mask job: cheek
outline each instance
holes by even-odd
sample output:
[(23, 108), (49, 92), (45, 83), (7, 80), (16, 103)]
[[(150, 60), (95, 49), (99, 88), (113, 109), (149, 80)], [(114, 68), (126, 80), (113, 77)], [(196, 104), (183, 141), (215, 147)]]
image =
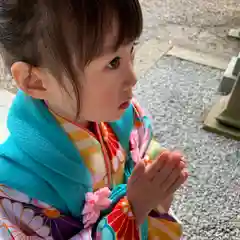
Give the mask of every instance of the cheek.
[(96, 96), (90, 99), (92, 108), (102, 109), (102, 111), (108, 111), (113, 108), (116, 104), (117, 100), (116, 94), (115, 94), (111, 91), (99, 91), (95, 94), (93, 95)]
[(96, 73), (90, 72), (88, 71), (85, 78), (84, 95), (83, 104), (85, 105), (85, 109), (90, 107), (94, 112), (94, 110), (98, 111), (98, 108), (105, 112), (106, 111), (111, 111), (115, 108), (118, 103), (119, 105), (120, 92), (121, 79), (119, 75), (117, 72), (113, 72), (101, 73), (103, 72)]
[(119, 93), (117, 89), (119, 89), (115, 86), (114, 86), (111, 88), (106, 89), (106, 91), (102, 93), (103, 94), (99, 97), (102, 99), (102, 104), (105, 104), (105, 106), (110, 106), (108, 107), (114, 106), (114, 108), (119, 101)]
[(94, 96), (92, 99), (96, 104), (97, 105), (104, 105), (102, 104), (109, 106), (113, 104), (115, 104), (118, 99), (119, 95), (118, 88), (116, 85), (110, 84), (101, 84), (97, 86), (91, 88), (91, 94), (89, 95)]

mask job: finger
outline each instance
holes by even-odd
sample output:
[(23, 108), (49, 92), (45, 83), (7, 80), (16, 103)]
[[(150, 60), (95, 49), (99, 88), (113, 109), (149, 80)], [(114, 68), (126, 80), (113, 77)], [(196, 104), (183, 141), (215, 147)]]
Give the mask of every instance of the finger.
[(181, 163), (185, 164), (184, 158), (183, 157), (181, 153), (176, 151), (174, 152), (172, 152), (170, 156), (171, 159), (172, 157), (173, 161), (175, 161), (177, 163), (183, 162)]
[(148, 166), (146, 171), (147, 177), (150, 181), (152, 181), (154, 177), (158, 172), (165, 164), (165, 163), (169, 158), (170, 152), (168, 151), (164, 151), (164, 152), (160, 154), (160, 155), (152, 164)]
[(184, 183), (188, 178), (189, 174), (185, 168), (184, 174), (183, 172), (184, 178)]
[(166, 191), (166, 195), (174, 194), (174, 191), (175, 193), (177, 189), (178, 190), (183, 183), (184, 183), (186, 179), (185, 173), (186, 172), (182, 173), (179, 177), (174, 183), (174, 184), (171, 185)]
[(174, 168), (171, 173), (167, 176), (166, 180), (159, 185), (160, 187), (160, 189), (164, 190), (162, 191), (167, 191), (176, 181), (181, 175), (181, 169), (179, 168)]
[(183, 157), (182, 153), (178, 151), (173, 151), (172, 154), (176, 157), (180, 159), (184, 158)]
[[(186, 166), (184, 162), (182, 161), (182, 157), (181, 153), (177, 152), (172, 152), (170, 155), (170, 159), (172, 162), (172, 166), (171, 164), (172, 168), (173, 166), (172, 171), (174, 171), (174, 169), (177, 169), (179, 172), (185, 168), (186, 168)], [(169, 176), (171, 174), (170, 172)]]
[(175, 158), (179, 158), (181, 162), (184, 162), (182, 163), (187, 164), (186, 158), (184, 157), (182, 153), (178, 151), (174, 151), (173, 154), (175, 154)]
[(143, 162), (142, 161), (138, 163), (134, 168), (130, 177), (128, 181), (128, 184), (132, 184), (144, 174), (145, 170), (145, 166)]
[(152, 180), (152, 183), (157, 185), (158, 186), (162, 185), (167, 179), (170, 176), (174, 169), (177, 169), (179, 172), (180, 175), (180, 169), (181, 171), (180, 164), (180, 160), (179, 156), (174, 153), (170, 153), (169, 156), (169, 158), (165, 161), (165, 165), (156, 173), (155, 174)]
[(186, 168), (185, 162), (184, 164), (182, 161), (179, 163), (179, 168), (182, 170)]

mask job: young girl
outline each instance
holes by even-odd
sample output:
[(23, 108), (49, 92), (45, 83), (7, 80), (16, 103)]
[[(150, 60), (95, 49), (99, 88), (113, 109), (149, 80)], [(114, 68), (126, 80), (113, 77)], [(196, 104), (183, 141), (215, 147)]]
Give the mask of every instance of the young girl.
[(133, 98), (132, 92), (136, 79), (133, 69), (134, 45), (142, 30), (142, 14), (138, 0), (5, 0), (0, 2), (0, 39), (3, 49), (3, 57), (19, 89), (8, 116), (8, 124), (9, 136), (0, 147), (0, 238), (6, 240), (43, 239), (47, 240), (88, 239), (181, 239), (182, 232), (180, 224), (170, 210), (173, 193), (186, 181), (187, 174), (184, 160), (180, 153), (163, 151), (153, 139), (150, 121)]

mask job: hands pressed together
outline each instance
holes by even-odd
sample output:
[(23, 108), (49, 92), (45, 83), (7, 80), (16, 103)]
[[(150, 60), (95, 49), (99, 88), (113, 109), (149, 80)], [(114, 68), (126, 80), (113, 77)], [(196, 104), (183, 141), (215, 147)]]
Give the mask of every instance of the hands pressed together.
[(139, 162), (135, 167), (131, 176), (128, 182), (128, 188), (127, 197), (131, 205), (136, 218), (137, 224), (141, 224), (148, 215), (151, 210), (156, 209), (160, 204), (164, 210), (168, 210), (171, 204), (174, 192), (185, 182), (188, 177), (185, 160), (181, 154), (177, 152), (164, 151), (163, 153), (159, 155), (157, 159), (152, 162), (152, 164), (145, 166), (144, 161)]

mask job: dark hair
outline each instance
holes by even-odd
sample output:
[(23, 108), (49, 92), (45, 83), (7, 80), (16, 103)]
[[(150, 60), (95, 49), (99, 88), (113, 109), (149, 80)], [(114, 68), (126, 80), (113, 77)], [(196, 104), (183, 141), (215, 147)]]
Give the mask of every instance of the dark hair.
[[(113, 27), (117, 27), (117, 33), (115, 45), (116, 49), (122, 45), (136, 40), (141, 35), (142, 29), (142, 11), (138, 0), (37, 0), (0, 0), (0, 43), (3, 48), (2, 53), (6, 66), (9, 67), (16, 61), (23, 61), (31, 65), (47, 68), (61, 83), (62, 76), (65, 75), (70, 79), (74, 87), (79, 104), (80, 104), (80, 84), (77, 79), (76, 72), (73, 62), (73, 55), (78, 66), (83, 69), (89, 62), (102, 53), (106, 35)], [(78, 105), (79, 110), (81, 105)]]

